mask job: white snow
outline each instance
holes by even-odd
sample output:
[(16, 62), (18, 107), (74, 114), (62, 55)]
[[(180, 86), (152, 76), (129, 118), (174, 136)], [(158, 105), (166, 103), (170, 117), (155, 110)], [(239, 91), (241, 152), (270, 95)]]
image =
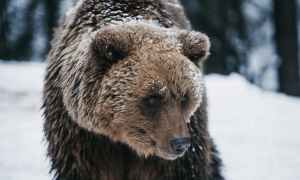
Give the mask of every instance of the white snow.
[[(300, 180), (300, 132), (298, 131), (300, 123), (300, 99), (288, 97), (284, 95), (263, 91), (251, 85), (238, 75), (234, 74), (228, 77), (215, 75), (211, 75), (206, 78), (208, 89), (209, 100), (210, 126), (211, 133), (215, 138), (224, 160), (225, 167), (224, 171), (228, 180)], [(42, 140), (43, 136), (42, 132), (41, 103), (41, 91), (45, 65), (41, 63), (0, 63), (0, 175), (0, 179), (11, 180), (29, 179), (34, 180), (51, 180), (50, 176), (48, 175), (49, 163), (45, 156), (45, 144)]]
[(210, 117), (210, 129), (218, 144), (225, 162), (225, 173), (229, 180), (300, 180), (300, 133), (299, 129), (300, 121), (300, 99), (293, 98), (278, 94), (263, 91), (247, 83), (241, 76), (234, 74), (228, 77), (214, 75), (207, 78), (208, 89), (210, 104), (209, 103)]
[(0, 63), (0, 180), (19, 180), (23, 179), (38, 180), (43, 180), (50, 179), (48, 173), (48, 162), (46, 161), (44, 141), (42, 143), (42, 121), (40, 108), (41, 106), (41, 92), (43, 75), (45, 65), (36, 63), (32, 64), (18, 64), (14, 63), (6, 64)]

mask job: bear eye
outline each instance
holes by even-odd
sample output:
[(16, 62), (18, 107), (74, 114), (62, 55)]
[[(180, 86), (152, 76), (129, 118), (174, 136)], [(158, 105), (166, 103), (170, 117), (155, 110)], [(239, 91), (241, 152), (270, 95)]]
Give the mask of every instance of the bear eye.
[(117, 48), (110, 47), (107, 49), (106, 58), (111, 60), (114, 61), (122, 59), (124, 59), (126, 55), (125, 53), (121, 51), (116, 49)]
[(156, 94), (148, 96), (144, 98), (143, 98), (141, 107), (142, 113), (146, 116), (151, 117), (155, 117), (159, 112), (161, 107), (162, 101), (162, 97), (160, 95)]

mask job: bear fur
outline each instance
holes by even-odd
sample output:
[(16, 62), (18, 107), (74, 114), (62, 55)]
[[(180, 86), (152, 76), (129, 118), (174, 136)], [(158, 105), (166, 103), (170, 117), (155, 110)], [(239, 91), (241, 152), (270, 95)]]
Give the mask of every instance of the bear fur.
[[(62, 24), (56, 31), (51, 50), (48, 56), (48, 63), (44, 86), (44, 131), (48, 147), (47, 151), (51, 162), (51, 170), (54, 174), (54, 180), (223, 180), (221, 173), (221, 161), (212, 139), (209, 134), (207, 124), (207, 104), (205, 87), (201, 71), (196, 65), (201, 64), (209, 54), (209, 40), (206, 35), (198, 32), (190, 31), (190, 24), (185, 15), (181, 4), (176, 0), (80, 0), (67, 14)], [(191, 146), (185, 153), (178, 156), (173, 155), (168, 144), (171, 138), (177, 136), (191, 138)]]

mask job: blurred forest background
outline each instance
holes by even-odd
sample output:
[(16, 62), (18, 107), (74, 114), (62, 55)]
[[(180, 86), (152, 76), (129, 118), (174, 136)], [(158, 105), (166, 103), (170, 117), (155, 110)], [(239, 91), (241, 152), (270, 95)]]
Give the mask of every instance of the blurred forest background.
[[(213, 45), (210, 59), (207, 63), (206, 70), (207, 73), (217, 73), (226, 75), (235, 72), (241, 74), (248, 80), (264, 89), (269, 90), (282, 92), (289, 95), (300, 96), (299, 34), (300, 24), (300, 15), (297, 10), (300, 6), (300, 0), (227, 0), (223, 1), (219, 0), (181, 0), (186, 8), (187, 14), (192, 22), (194, 29), (202, 31), (206, 33), (210, 36)], [(53, 33), (53, 29), (58, 23), (60, 18), (71, 4), (71, 0), (0, 0), (0, 59), (7, 61), (43, 61), (49, 49)]]

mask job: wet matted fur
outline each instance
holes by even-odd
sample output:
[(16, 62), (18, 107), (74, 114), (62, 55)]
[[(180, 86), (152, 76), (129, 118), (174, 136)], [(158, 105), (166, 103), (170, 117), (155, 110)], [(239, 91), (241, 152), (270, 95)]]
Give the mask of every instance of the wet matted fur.
[[(221, 162), (217, 151), (207, 130), (207, 108), (205, 88), (203, 82), (201, 70), (194, 65), (207, 57), (210, 45), (207, 37), (202, 33), (190, 31), (190, 25), (184, 14), (182, 7), (177, 0), (160, 1), (156, 0), (80, 0), (67, 14), (62, 25), (58, 28), (48, 58), (48, 64), (44, 87), (44, 113), (45, 119), (44, 130), (48, 146), (48, 154), (56, 180), (223, 180), (220, 170)], [(183, 156), (171, 161), (167, 154), (168, 148), (163, 146), (169, 141), (171, 135), (183, 135), (188, 133), (191, 137), (191, 147)], [(162, 96), (166, 99), (159, 113), (155, 113), (144, 107), (142, 101), (153, 92)], [(184, 111), (176, 101), (182, 97), (190, 97)]]

